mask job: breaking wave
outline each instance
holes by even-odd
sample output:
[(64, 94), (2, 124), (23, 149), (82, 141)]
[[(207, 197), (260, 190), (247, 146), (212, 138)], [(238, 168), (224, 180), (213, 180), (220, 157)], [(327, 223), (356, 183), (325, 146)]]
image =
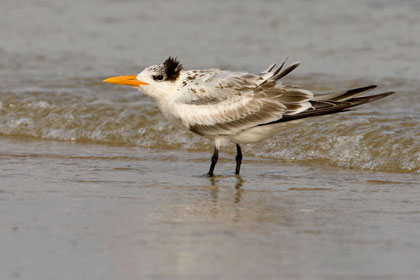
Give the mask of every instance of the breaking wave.
[[(4, 91), (0, 90), (0, 136), (7, 137), (32, 138), (111, 145), (174, 149), (182, 148), (194, 151), (210, 151), (209, 141), (180, 130), (167, 122), (159, 112), (154, 103), (143, 96), (136, 94), (130, 89), (116, 91), (115, 87), (106, 87), (96, 84), (92, 86), (75, 88), (67, 87), (33, 87)], [(409, 172), (420, 173), (420, 114), (386, 110), (388, 101), (383, 101), (382, 112), (378, 106), (367, 105), (362, 109), (353, 112), (315, 118), (287, 127), (278, 135), (260, 143), (244, 147), (245, 155), (285, 160), (320, 162), (343, 167), (390, 172)]]

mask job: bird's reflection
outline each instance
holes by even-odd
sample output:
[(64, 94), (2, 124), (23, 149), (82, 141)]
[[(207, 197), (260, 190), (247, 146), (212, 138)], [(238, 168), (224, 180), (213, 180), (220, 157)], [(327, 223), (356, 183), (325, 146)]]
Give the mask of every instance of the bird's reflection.
[(210, 180), (212, 186), (216, 186), (216, 184), (218, 181), (215, 176), (212, 176), (208, 177)]
[(236, 175), (236, 179), (237, 179), (235, 184), (235, 188), (238, 189), (240, 189), (242, 186), (244, 182), (244, 180), (239, 176), (241, 175)]
[(244, 180), (238, 175), (237, 174), (237, 179), (235, 185), (236, 192), (235, 197), (234, 203), (239, 203), (243, 192), (242, 186), (244, 182)]
[[(234, 203), (238, 203), (240, 202), (243, 191), (242, 187), (245, 181), (239, 176), (241, 175), (236, 175), (236, 180), (234, 186), (235, 190)], [(209, 177), (210, 182), (213, 188), (212, 189), (211, 194), (214, 202), (217, 202), (218, 198), (219, 187), (221, 187), (220, 182), (221, 180), (216, 176), (211, 176), (213, 177)]]

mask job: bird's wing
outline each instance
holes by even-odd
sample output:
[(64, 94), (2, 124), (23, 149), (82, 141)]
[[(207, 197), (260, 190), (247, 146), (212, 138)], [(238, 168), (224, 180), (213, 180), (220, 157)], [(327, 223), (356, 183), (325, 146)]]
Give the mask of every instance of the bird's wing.
[(206, 100), (222, 100), (237, 95), (243, 95), (247, 93), (252, 93), (263, 79), (262, 75), (257, 75), (239, 72), (224, 71), (217, 69), (208, 69), (210, 70), (186, 71), (186, 77), (182, 82), (179, 96), (192, 103), (197, 102), (202, 102)]
[(287, 75), (299, 66), (300, 62), (296, 62), (285, 68), (284, 67), (286, 60), (280, 66), (276, 68), (276, 64), (271, 65), (268, 69), (259, 74), (252, 74), (244, 72), (237, 72), (225, 71), (217, 69), (185, 71), (186, 76), (182, 82), (181, 89), (183, 92), (181, 99), (184, 97), (193, 101), (202, 102), (203, 99), (223, 99), (234, 95), (243, 94), (247, 92), (252, 92), (257, 88), (264, 88), (262, 89), (273, 88), (280, 85), (279, 80)]
[[(194, 133), (207, 136), (236, 134), (241, 131), (258, 125), (275, 121), (281, 119), (283, 115), (290, 115), (302, 112), (312, 107), (309, 102), (313, 97), (312, 93), (306, 90), (280, 86), (276, 84), (275, 80), (264, 76), (266, 74), (256, 75), (245, 73), (238, 73), (216, 70), (209, 70), (208, 73), (197, 74), (193, 79), (187, 79), (187, 83), (181, 87), (177, 95), (178, 97), (172, 104), (171, 113), (186, 127)], [(271, 77), (276, 77), (280, 72), (271, 73)]]

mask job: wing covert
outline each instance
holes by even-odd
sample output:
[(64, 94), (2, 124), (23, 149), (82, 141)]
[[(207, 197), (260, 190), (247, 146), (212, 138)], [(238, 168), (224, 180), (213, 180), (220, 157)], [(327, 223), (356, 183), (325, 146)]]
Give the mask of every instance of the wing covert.
[(190, 71), (183, 82), (176, 99), (172, 104), (171, 113), (186, 127), (195, 133), (206, 136), (235, 134), (249, 128), (281, 119), (283, 115), (290, 115), (299, 113), (311, 108), (310, 100), (314, 97), (310, 91), (278, 85), (273, 78), (286, 71), (290, 72), (290, 66), (282, 72), (278, 69), (273, 71), (269, 68), (270, 77), (265, 76), (266, 74), (257, 75), (246, 73), (231, 72), (214, 69), (203, 71)]

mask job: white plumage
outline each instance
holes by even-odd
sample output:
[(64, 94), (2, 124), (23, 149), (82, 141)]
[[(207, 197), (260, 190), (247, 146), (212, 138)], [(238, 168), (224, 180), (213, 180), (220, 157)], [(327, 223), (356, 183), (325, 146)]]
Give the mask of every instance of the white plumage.
[(113, 83), (134, 86), (153, 98), (162, 112), (169, 120), (194, 133), (212, 139), (215, 144), (211, 167), (208, 173), (211, 177), (217, 161), (219, 146), (231, 141), (237, 145), (237, 157), (236, 174), (239, 174), (242, 158), (240, 144), (249, 143), (260, 141), (278, 132), (286, 121), (295, 121), (299, 119), (344, 111), (348, 108), (384, 97), (392, 93), (385, 93), (368, 97), (356, 98), (354, 97), (377, 86), (371, 86), (345, 91), (316, 95), (305, 89), (281, 85), (279, 80), (298, 67), (300, 63), (295, 63), (284, 69), (284, 61), (277, 69), (274, 64), (259, 74), (252, 74), (241, 72), (224, 71), (217, 69), (184, 71), (181, 64), (175, 59), (169, 57), (164, 63), (148, 67), (136, 76), (125, 76), (110, 78), (104, 81)]

